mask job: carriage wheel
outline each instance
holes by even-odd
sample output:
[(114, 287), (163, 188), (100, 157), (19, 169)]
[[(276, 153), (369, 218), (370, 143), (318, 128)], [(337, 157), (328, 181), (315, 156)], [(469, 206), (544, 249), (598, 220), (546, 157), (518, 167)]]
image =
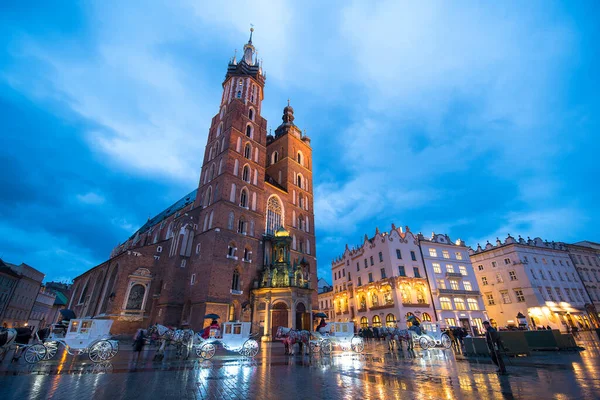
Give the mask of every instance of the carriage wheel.
[(112, 344), (107, 340), (100, 340), (92, 345), (89, 349), (88, 355), (90, 360), (95, 363), (101, 362), (106, 360), (110, 358), (113, 350)]
[(419, 345), (422, 349), (426, 350), (430, 347), (430, 343), (427, 337), (423, 336), (419, 338)]
[(441, 340), (442, 346), (447, 349), (450, 349), (452, 345), (451, 339), (450, 339), (448, 335), (444, 334), (443, 333)]
[(352, 338), (351, 343), (352, 350), (357, 353), (361, 353), (364, 349), (364, 342), (362, 338), (360, 337), (356, 337), (356, 336)]
[(311, 353), (318, 353), (320, 350), (320, 343), (317, 341), (310, 341), (309, 347)]
[[(207, 343), (200, 346), (198, 356), (204, 359), (209, 360), (214, 356), (216, 349), (215, 345), (211, 343)], [(197, 352), (198, 354), (198, 350), (197, 348)]]
[(321, 343), (320, 346), (320, 351), (324, 354), (328, 355), (332, 352), (333, 346), (332, 342), (328, 339), (324, 339)]
[(245, 356), (250, 357), (254, 357), (258, 354), (259, 350), (259, 346), (257, 341), (253, 339), (248, 339), (243, 345), (242, 349), (240, 353)]
[(27, 363), (32, 364), (36, 363), (44, 359), (46, 355), (47, 351), (45, 346), (41, 344), (35, 344), (31, 346), (28, 346), (25, 352), (24, 356)]
[(119, 348), (119, 344), (118, 341), (111, 341), (112, 349), (108, 358), (106, 359), (108, 360), (112, 359), (118, 352)]
[(58, 350), (59, 344), (58, 342), (48, 342), (44, 344), (47, 352), (44, 358), (44, 360), (48, 360), (52, 359), (56, 355)]

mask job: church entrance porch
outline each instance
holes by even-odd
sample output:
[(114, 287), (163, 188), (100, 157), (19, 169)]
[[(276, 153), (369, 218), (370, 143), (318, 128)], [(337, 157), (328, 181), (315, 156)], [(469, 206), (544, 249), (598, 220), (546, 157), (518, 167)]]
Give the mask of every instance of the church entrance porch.
[(282, 302), (278, 302), (273, 306), (272, 313), (272, 322), (271, 337), (275, 339), (276, 332), (279, 326), (288, 327), (288, 309), (286, 304)]

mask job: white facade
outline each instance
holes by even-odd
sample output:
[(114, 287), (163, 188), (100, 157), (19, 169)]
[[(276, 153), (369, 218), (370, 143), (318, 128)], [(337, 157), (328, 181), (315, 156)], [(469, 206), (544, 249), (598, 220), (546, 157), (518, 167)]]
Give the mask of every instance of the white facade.
[(572, 262), (595, 308), (589, 311), (597, 316), (600, 309), (600, 246), (598, 249), (584, 244), (589, 242), (582, 242), (582, 245), (574, 244), (564, 244), (566, 247)]
[(453, 243), (447, 235), (433, 233), (429, 239), (419, 235), (419, 242), (423, 257), (438, 319), (443, 326), (458, 326), (466, 328), (469, 332), (478, 333), (483, 333), (483, 323), (487, 318), (487, 314), (474, 269), (469, 258), (469, 250), (461, 240)]
[[(318, 299), (318, 312), (322, 312), (327, 315), (327, 319), (333, 321), (335, 320), (334, 308), (333, 304), (334, 300), (334, 294), (333, 287), (327, 284), (321, 285), (321, 282), (325, 280), (319, 278)], [(315, 313), (315, 309), (313, 307), (313, 313)]]
[(585, 327), (590, 327), (590, 320), (584, 307), (590, 300), (563, 244), (545, 242), (539, 238), (532, 240), (516, 239), (509, 235), (504, 242), (497, 240), (495, 246), (488, 242), (484, 248), (478, 245), (477, 250), (470, 250), (470, 258), (475, 268), (475, 272), (486, 302), (486, 307), (492, 322), (501, 327), (518, 325), (517, 314), (521, 313), (526, 316), (529, 327), (533, 329), (538, 326), (550, 326), (554, 329), (566, 330), (566, 325)]
[(353, 321), (357, 328), (390, 326), (407, 327), (406, 320), (411, 314), (422, 320), (436, 320), (422, 258), (420, 254), (417, 237), (411, 233), (409, 229), (403, 230), (392, 225), (390, 232), (381, 233), (377, 229), (374, 237), (370, 239), (365, 235), (363, 243), (352, 249), (347, 246), (343, 255), (332, 263), (335, 320), (340, 322)]

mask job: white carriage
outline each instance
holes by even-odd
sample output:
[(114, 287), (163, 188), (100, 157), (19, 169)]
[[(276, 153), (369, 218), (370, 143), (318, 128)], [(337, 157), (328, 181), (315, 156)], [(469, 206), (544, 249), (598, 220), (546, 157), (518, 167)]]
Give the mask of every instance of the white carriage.
[(423, 322), (420, 326), (422, 331), (421, 335), (416, 334), (413, 330), (409, 330), (413, 333), (413, 340), (417, 342), (421, 348), (426, 349), (432, 348), (437, 346), (442, 347), (448, 349), (452, 346), (452, 341), (447, 333), (441, 329), (440, 324), (428, 322)]
[(90, 360), (95, 363), (107, 361), (111, 359), (117, 354), (119, 346), (118, 341), (111, 339), (110, 332), (113, 320), (85, 319), (71, 319), (66, 330), (59, 329), (55, 328), (50, 335), (43, 343), (39, 343), (28, 346), (25, 351), (24, 358), (27, 363), (36, 363), (42, 360), (48, 360), (53, 358), (57, 354), (60, 344), (64, 346), (69, 355), (75, 355), (83, 354), (87, 353)]
[(259, 343), (255, 339), (256, 335), (251, 333), (252, 322), (224, 322), (220, 329), (214, 328), (210, 328), (209, 337), (205, 339), (201, 337), (201, 332), (196, 333), (196, 338), (199, 342), (195, 347), (196, 354), (201, 358), (208, 360), (214, 356), (216, 349), (216, 345), (220, 343), (227, 351), (237, 352), (241, 355), (247, 357), (255, 357), (259, 351)]
[(351, 350), (357, 353), (361, 353), (364, 349), (364, 343), (363, 338), (354, 333), (354, 322), (329, 322), (326, 326), (319, 329), (319, 331), (311, 332), (311, 335), (315, 338), (310, 340), (310, 347), (312, 352), (316, 352), (319, 351), (325, 354), (330, 354), (334, 346), (340, 347), (344, 351), (349, 351)]

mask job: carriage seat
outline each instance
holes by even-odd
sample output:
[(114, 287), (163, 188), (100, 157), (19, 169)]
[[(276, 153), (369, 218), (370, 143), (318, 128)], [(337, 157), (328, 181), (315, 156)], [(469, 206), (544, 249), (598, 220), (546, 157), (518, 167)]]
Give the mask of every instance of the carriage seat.
[(318, 332), (322, 334), (330, 334), (331, 329), (331, 325), (329, 324), (325, 325), (325, 326), (318, 329)]
[(29, 328), (16, 328), (14, 329), (17, 331), (17, 335), (14, 341), (18, 344), (22, 344), (24, 345), (28, 344), (30, 339), (32, 335), (32, 330)]
[(215, 328), (211, 328), (209, 331), (209, 338), (219, 338), (221, 337), (221, 333), (220, 329)]

